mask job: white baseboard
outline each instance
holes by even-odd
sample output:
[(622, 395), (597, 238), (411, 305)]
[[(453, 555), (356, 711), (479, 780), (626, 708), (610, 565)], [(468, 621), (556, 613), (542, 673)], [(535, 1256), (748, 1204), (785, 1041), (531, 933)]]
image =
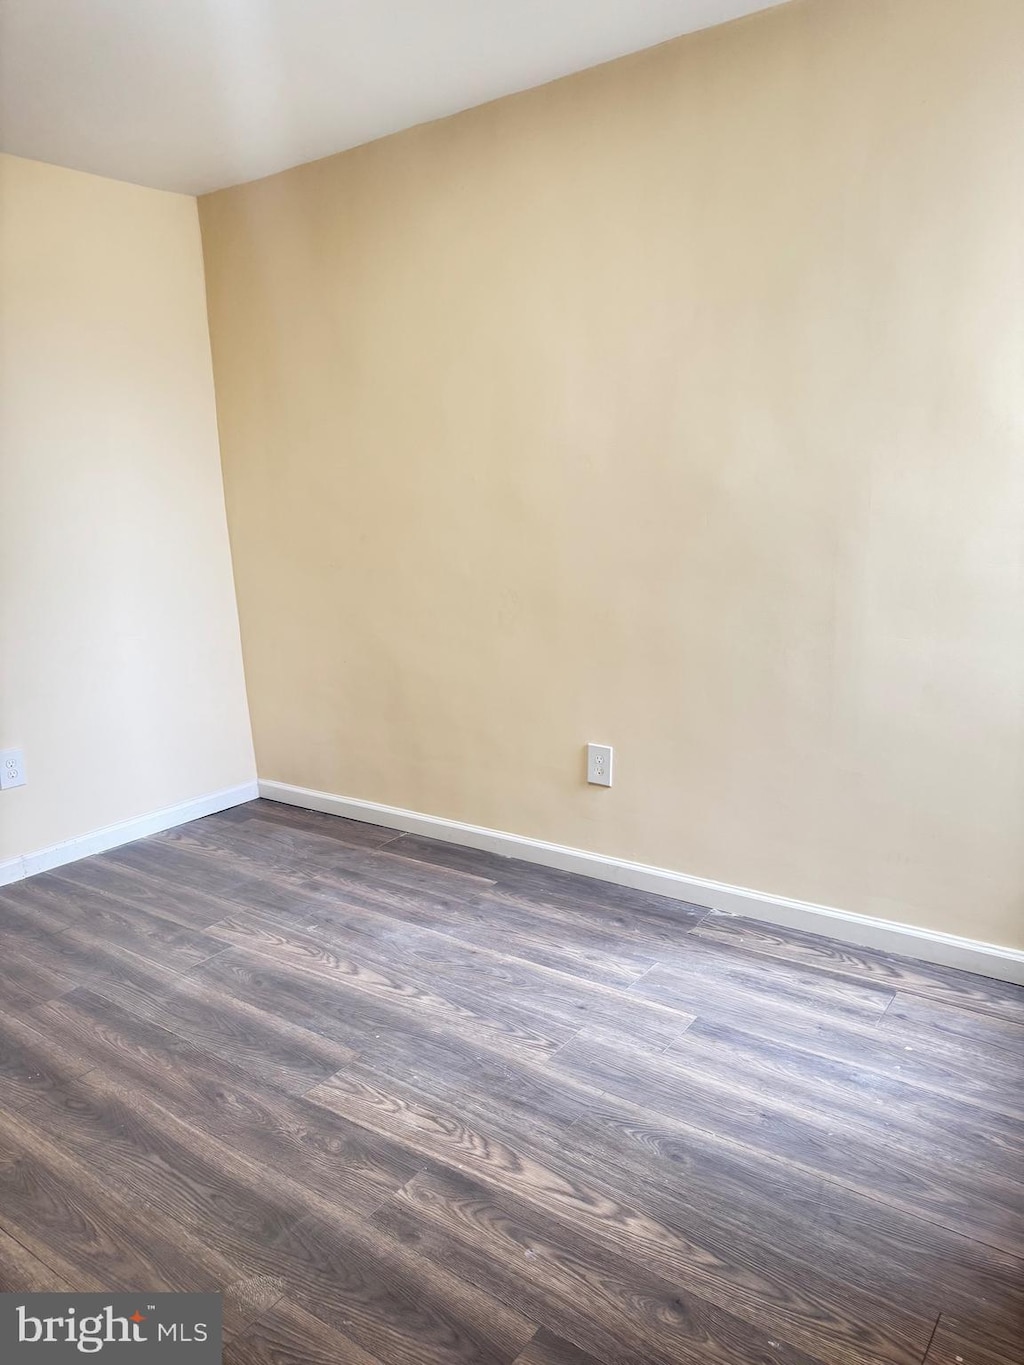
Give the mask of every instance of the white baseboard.
[(0, 862), (0, 887), (24, 878), (23, 860), (19, 857), (6, 860)]
[(120, 822), (7, 861), (0, 863), (0, 886), (7, 884), (122, 845), (257, 798), (258, 788), (255, 780), (216, 792), (161, 810)]
[(459, 844), (590, 877), (794, 929), (824, 935), (848, 943), (944, 965), (1024, 985), (1024, 951), (761, 892), (669, 870), (372, 802), (339, 796), (261, 778), (257, 787), (262, 798)]

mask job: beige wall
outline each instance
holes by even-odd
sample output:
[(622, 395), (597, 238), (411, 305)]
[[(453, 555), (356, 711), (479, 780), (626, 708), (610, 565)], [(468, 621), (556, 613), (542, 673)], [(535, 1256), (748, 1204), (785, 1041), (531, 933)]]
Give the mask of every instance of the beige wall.
[(221, 484), (196, 201), (10, 157), (0, 158), (0, 747), (24, 747), (29, 783), (0, 794), (0, 862), (251, 779), (253, 767)]
[[(1006, 945), (1024, 946), (1024, 452), (1024, 85), (1024, 5), (1016, 0), (798, 0), (794, 4), (200, 202), (226, 486), (259, 770), (264, 777), (393, 804)], [(616, 784), (610, 792), (583, 784), (581, 746), (590, 739), (616, 746)]]

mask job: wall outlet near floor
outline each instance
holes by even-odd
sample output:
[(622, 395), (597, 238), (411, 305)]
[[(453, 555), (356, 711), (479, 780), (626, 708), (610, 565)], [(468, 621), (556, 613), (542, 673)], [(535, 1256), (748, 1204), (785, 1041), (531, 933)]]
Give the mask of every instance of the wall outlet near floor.
[(613, 751), (611, 746), (601, 745), (590, 743), (587, 747), (587, 781), (591, 784), (609, 787), (612, 785), (612, 773)]
[(0, 750), (0, 789), (6, 789), (25, 785), (26, 781), (23, 751), (14, 749)]

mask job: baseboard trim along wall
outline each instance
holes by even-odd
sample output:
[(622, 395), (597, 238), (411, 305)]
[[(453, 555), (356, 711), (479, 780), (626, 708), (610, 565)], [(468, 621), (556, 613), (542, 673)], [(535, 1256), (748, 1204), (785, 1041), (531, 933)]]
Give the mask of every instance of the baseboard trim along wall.
[(193, 799), (174, 806), (117, 823), (14, 859), (0, 863), (0, 886), (4, 885), (119, 846), (254, 799), (258, 796), (257, 782), (253, 781)]
[(22, 879), (24, 875), (23, 860), (19, 857), (0, 861), (0, 887)]
[(1024, 951), (1009, 948), (722, 883), (669, 870), (372, 802), (262, 779), (257, 784), (262, 798), (447, 841), (649, 892), (794, 929), (825, 935), (857, 946), (894, 953), (1024, 985)]

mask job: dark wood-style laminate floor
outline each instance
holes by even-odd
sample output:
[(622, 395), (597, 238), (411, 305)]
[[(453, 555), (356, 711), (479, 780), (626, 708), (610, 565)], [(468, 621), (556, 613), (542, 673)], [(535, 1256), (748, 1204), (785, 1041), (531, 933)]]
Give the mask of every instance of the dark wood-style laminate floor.
[(259, 801), (4, 889), (0, 895), (0, 1280), (2, 1289), (222, 1289), (228, 1360), (233, 1365), (406, 1365), (481, 1362), (533, 1365), (813, 1365), (1007, 1365), (1024, 1360), (1024, 990), (366, 825)]

